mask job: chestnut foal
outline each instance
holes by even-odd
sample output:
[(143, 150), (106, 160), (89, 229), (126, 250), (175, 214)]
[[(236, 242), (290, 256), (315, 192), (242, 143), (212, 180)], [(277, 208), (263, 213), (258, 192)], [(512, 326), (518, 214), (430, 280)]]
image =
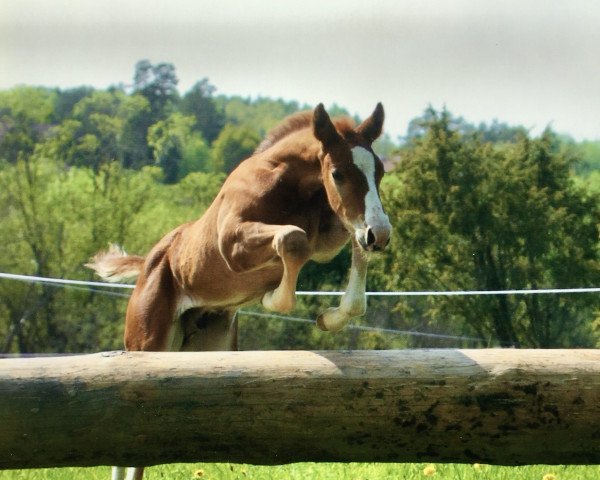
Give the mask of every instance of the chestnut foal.
[[(237, 350), (237, 324), (234, 314), (239, 307), (260, 300), (267, 310), (286, 313), (294, 309), (297, 280), (300, 269), (310, 259), (320, 262), (330, 261), (350, 239), (352, 244), (352, 263), (347, 287), (338, 307), (329, 309), (318, 316), (317, 324), (322, 330), (336, 331), (341, 329), (353, 318), (364, 314), (366, 307), (365, 289), (368, 253), (383, 249), (389, 242), (391, 226), (381, 204), (378, 189), (384, 171), (382, 163), (370, 146), (382, 131), (384, 111), (380, 102), (370, 117), (357, 126), (348, 118), (331, 119), (321, 103), (314, 111), (292, 115), (271, 131), (252, 156), (243, 162), (229, 175), (216, 199), (200, 219), (177, 227), (158, 242), (146, 257), (130, 256), (116, 248), (97, 254), (89, 264), (104, 280), (115, 281), (138, 277), (128, 305), (125, 330), (125, 345), (128, 350), (164, 351)], [(143, 478), (143, 468), (130, 469), (128, 478)], [(114, 467), (113, 479), (121, 479), (125, 469)]]

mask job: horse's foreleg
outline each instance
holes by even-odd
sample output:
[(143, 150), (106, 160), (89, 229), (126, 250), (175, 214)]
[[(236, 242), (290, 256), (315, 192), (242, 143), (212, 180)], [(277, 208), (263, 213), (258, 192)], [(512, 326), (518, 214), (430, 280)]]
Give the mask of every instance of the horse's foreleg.
[(275, 289), (266, 293), (262, 299), (262, 304), (266, 309), (285, 313), (289, 312), (294, 308), (296, 299), (295, 294), (298, 275), (302, 267), (307, 261), (310, 255), (309, 245), (306, 233), (298, 227), (290, 226), (282, 226), (274, 236), (272, 244), (273, 248), (282, 261), (283, 267), (283, 272), (281, 281)]
[(349, 322), (351, 318), (364, 315), (366, 308), (366, 279), (368, 259), (366, 254), (357, 243), (353, 239), (352, 258), (352, 263), (347, 288), (341, 300), (339, 307), (330, 308), (321, 314), (316, 321), (320, 329), (328, 331), (336, 331), (340, 330)]
[(298, 274), (302, 267), (310, 257), (310, 248), (306, 232), (297, 226), (289, 225), (274, 225), (257, 222), (246, 222), (240, 223), (238, 219), (232, 217), (221, 224), (219, 235), (219, 248), (223, 258), (231, 270), (241, 273), (259, 270), (265, 267), (273, 267), (277, 260), (281, 261), (282, 269), (282, 277), (277, 287), (263, 296), (262, 302), (264, 307), (273, 311), (288, 312), (295, 306), (295, 292)]

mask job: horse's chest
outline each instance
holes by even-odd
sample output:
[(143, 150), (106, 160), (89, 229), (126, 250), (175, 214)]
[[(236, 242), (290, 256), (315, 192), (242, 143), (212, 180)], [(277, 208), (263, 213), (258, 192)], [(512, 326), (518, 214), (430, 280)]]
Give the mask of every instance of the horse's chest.
[(314, 241), (314, 252), (310, 259), (319, 262), (327, 262), (333, 259), (347, 243), (349, 239), (349, 233), (340, 222), (333, 222), (326, 227), (319, 230)]
[(184, 282), (181, 297), (177, 308), (182, 311), (197, 307), (214, 308), (235, 308), (252, 302), (260, 298), (266, 291), (275, 287), (282, 277), (283, 269), (280, 261), (272, 261), (252, 271), (246, 272), (233, 272), (226, 268), (212, 270), (208, 269), (202, 269), (194, 275), (192, 280)]

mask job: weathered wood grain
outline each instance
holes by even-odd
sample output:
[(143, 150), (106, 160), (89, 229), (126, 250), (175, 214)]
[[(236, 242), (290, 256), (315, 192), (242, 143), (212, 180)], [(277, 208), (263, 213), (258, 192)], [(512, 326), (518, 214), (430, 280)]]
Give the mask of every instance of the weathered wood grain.
[(376, 461), (480, 462), (509, 465), (531, 463), (566, 464), (600, 464), (600, 350), (534, 350), (492, 349), (488, 350), (431, 350), (320, 352), (299, 351), (275, 352), (147, 353), (112, 352), (81, 356), (0, 360), (0, 468), (109, 465), (148, 465), (173, 462), (221, 461), (272, 464), (302, 461)]

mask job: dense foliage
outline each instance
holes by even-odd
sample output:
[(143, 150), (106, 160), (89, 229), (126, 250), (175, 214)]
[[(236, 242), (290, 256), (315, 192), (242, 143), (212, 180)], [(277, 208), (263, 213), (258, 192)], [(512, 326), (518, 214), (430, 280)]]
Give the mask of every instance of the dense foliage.
[[(226, 174), (253, 151), (267, 130), (289, 114), (307, 107), (280, 100), (215, 96), (215, 88), (205, 78), (180, 97), (174, 66), (140, 61), (136, 66), (132, 86), (97, 90), (85, 87), (67, 90), (20, 86), (0, 93), (0, 229), (4, 246), (0, 252), (0, 272), (89, 280), (94, 277), (82, 266), (92, 254), (114, 241), (133, 253), (144, 253), (165, 233), (178, 224), (197, 218), (213, 200)], [(378, 147), (395, 167), (383, 180), (382, 197), (395, 229), (389, 250), (373, 259), (369, 275), (369, 290), (491, 290), (599, 286), (598, 229), (600, 222), (600, 143), (576, 143), (548, 131), (533, 139), (524, 128), (498, 124), (473, 126), (449, 113), (430, 109), (411, 123), (406, 137), (396, 144), (387, 136)], [(263, 317), (247, 312), (240, 315), (242, 348), (381, 348), (428, 345), (594, 346), (600, 337), (597, 294), (536, 296), (502, 295), (457, 297), (370, 298), (367, 318), (357, 321), (365, 326), (442, 335), (442, 336), (399, 335), (352, 328), (336, 335), (321, 333), (310, 324)], [(87, 351), (120, 348), (127, 292), (0, 280), (0, 352)], [(300, 277), (301, 290), (336, 290), (343, 287), (350, 259), (346, 250), (329, 265), (308, 264)], [(293, 315), (308, 319), (337, 298), (303, 297)], [(347, 114), (343, 108), (333, 106), (336, 113)], [(462, 336), (460, 341), (443, 335)]]
[[(446, 112), (430, 112), (431, 118), (424, 123), (425, 133), (411, 142), (404, 150), (396, 188), (385, 191), (387, 207), (397, 215), (394, 224), (397, 243), (402, 246), (386, 259), (389, 271), (394, 270), (394, 276), (388, 276), (386, 286), (390, 288), (449, 290), (498, 290), (581, 287), (598, 285), (600, 281), (597, 247), (600, 206), (598, 197), (575, 185), (571, 176), (574, 159), (571, 152), (563, 150), (555, 135), (546, 130), (540, 138), (531, 139), (522, 132), (513, 141), (490, 143), (481, 135), (462, 134), (451, 128), (451, 116)], [(482, 297), (431, 298), (427, 315), (436, 323), (443, 319), (453, 319), (459, 327), (478, 337), (493, 338), (503, 345), (554, 346), (589, 345), (591, 340), (590, 322), (596, 302), (592, 296), (534, 295), (495, 295)]]

